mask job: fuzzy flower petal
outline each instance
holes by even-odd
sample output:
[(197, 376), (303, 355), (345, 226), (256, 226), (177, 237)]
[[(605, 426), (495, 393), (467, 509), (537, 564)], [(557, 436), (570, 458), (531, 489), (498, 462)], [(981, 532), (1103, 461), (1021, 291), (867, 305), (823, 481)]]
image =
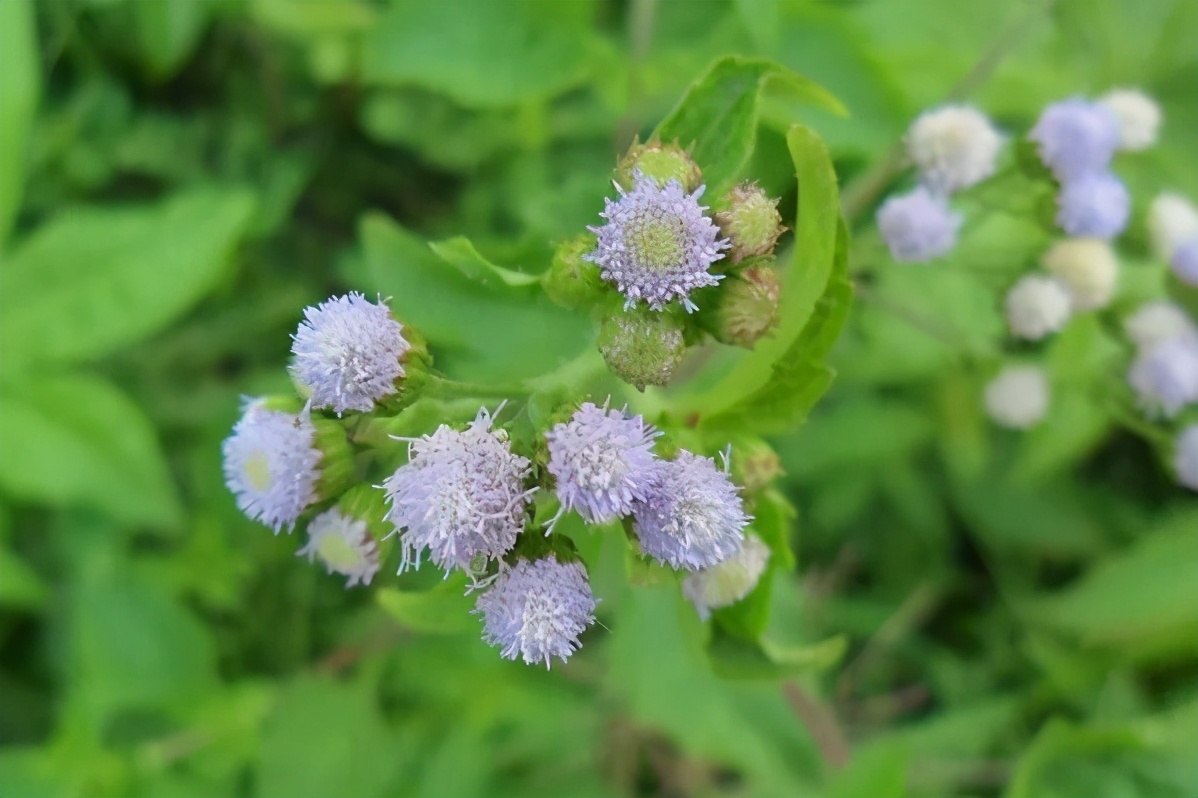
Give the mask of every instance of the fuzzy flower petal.
[(617, 185), (620, 196), (616, 201), (607, 200), (605, 210), (601, 214), (607, 224), (588, 228), (597, 235), (597, 250), (583, 257), (601, 267), (601, 278), (615, 284), (626, 297), (625, 308), (631, 308), (643, 300), (652, 310), (662, 310), (668, 302), (678, 298), (689, 312), (697, 308), (688, 296), (694, 289), (717, 284), (722, 276), (709, 273), (710, 267), (724, 256), (723, 251), (729, 247), (729, 240), (719, 237), (719, 228), (702, 212), (706, 209), (697, 202), (705, 186), (688, 195), (677, 181), (668, 181), (664, 187), (638, 173), (632, 190), (627, 192)]
[(1177, 439), (1176, 446), (1175, 465), (1179, 482), (1183, 485), (1198, 492), (1198, 424), (1191, 424), (1182, 430)]
[(925, 262), (948, 253), (955, 246), (961, 219), (960, 215), (951, 211), (943, 199), (922, 186), (906, 195), (890, 198), (880, 208), (877, 215), (878, 227), (895, 260), (903, 262)]
[(545, 434), (549, 453), (548, 469), (556, 481), (556, 490), (564, 511), (576, 510), (588, 523), (599, 524), (630, 514), (634, 501), (643, 501), (655, 473), (655, 457), (652, 452), (653, 442), (659, 434), (639, 416), (630, 416), (622, 411), (598, 407), (589, 401), (573, 414), (569, 422), (559, 424)]
[(1061, 330), (1071, 316), (1071, 297), (1066, 287), (1056, 278), (1039, 275), (1027, 275), (1019, 280), (1006, 296), (1006, 316), (1013, 335), (1029, 340), (1039, 340), (1050, 334)]
[(1120, 138), (1120, 149), (1131, 151), (1140, 151), (1148, 148), (1156, 143), (1162, 119), (1161, 107), (1152, 98), (1140, 91), (1132, 89), (1114, 89), (1102, 97), (1098, 102), (1113, 113), (1117, 120)]
[(712, 566), (728, 558), (739, 549), (744, 538), (743, 531), (749, 520), (737, 490), (725, 471), (718, 469), (714, 461), (682, 449), (674, 461), (657, 460), (657, 476), (648, 498), (634, 507), (634, 529), (645, 554), (668, 566), (692, 571)]
[(756, 586), (765, 570), (771, 551), (760, 538), (751, 535), (746, 537), (740, 550), (722, 562), (688, 575), (682, 585), (683, 594), (691, 601), (702, 619), (709, 619), (712, 610), (731, 605), (745, 598)]
[(1142, 352), (1133, 363), (1128, 378), (1142, 405), (1149, 412), (1171, 418), (1177, 415), (1187, 405), (1198, 403), (1198, 337), (1189, 333), (1162, 341)]
[(1007, 366), (986, 386), (984, 394), (985, 406), (988, 414), (994, 422), (1004, 427), (1021, 430), (1030, 428), (1042, 420), (1048, 409), (1050, 398), (1049, 384), (1044, 370), (1035, 366)]
[(294, 373), (299, 381), (310, 389), (313, 408), (331, 407), (339, 416), (346, 410), (369, 412), (376, 402), (397, 391), (396, 383), (405, 373), (401, 361), (410, 346), (402, 334), (402, 325), (392, 317), (386, 305), (370, 303), (361, 293), (350, 293), (305, 309), (305, 318), (293, 336)]
[(925, 112), (914, 121), (906, 136), (906, 147), (908, 155), (915, 164), (923, 181), (936, 190), (950, 193), (976, 184), (993, 174), (1003, 139), (984, 114), (969, 106), (946, 106)]
[(512, 453), (504, 431), (492, 431), (492, 419), (485, 409), (461, 432), (442, 424), (433, 434), (409, 441), (409, 461), (385, 481), (383, 485), (390, 507), (386, 517), (400, 532), (404, 555), (399, 571), (420, 565), (420, 552), (427, 546), (432, 562), (443, 569), (462, 568), (471, 573), (478, 559), (495, 560), (511, 549), (524, 524), (526, 507), (534, 490), (525, 490), (524, 483), (531, 471), (529, 459)]
[(1120, 234), (1126, 226), (1130, 216), (1131, 200), (1124, 183), (1111, 173), (1097, 172), (1065, 181), (1057, 198), (1058, 206), (1056, 220), (1061, 229), (1071, 236), (1110, 239)]
[(1040, 156), (1045, 165), (1062, 181), (1083, 176), (1089, 173), (1106, 170), (1120, 142), (1119, 123), (1114, 113), (1105, 106), (1075, 97), (1047, 106), (1028, 137), (1037, 143)]
[(336, 507), (316, 516), (309, 524), (307, 531), (309, 538), (307, 544), (297, 552), (297, 556), (307, 556), (310, 562), (318, 557), (325, 565), (329, 573), (337, 573), (347, 577), (347, 588), (360, 584), (368, 586), (380, 566), (378, 546), (369, 532), (365, 521), (345, 515)]
[(543, 662), (548, 669), (554, 656), (565, 662), (580, 646), (579, 637), (594, 620), (596, 604), (584, 566), (577, 562), (559, 563), (554, 555), (531, 562), (523, 558), (510, 568), (502, 570), (494, 582), (477, 600), (475, 612), (482, 615), (484, 627), (483, 639), (489, 644), (500, 647), (502, 657), (515, 660), (519, 655), (528, 664)]
[(266, 409), (260, 399), (248, 404), (243, 415), (223, 444), (223, 466), (226, 484), (236, 497), (238, 506), (248, 517), (268, 525), (277, 533), (284, 527), (291, 527), (305, 508), (316, 501), (321, 453), (314, 444), (315, 430), (306, 409), (298, 415)]

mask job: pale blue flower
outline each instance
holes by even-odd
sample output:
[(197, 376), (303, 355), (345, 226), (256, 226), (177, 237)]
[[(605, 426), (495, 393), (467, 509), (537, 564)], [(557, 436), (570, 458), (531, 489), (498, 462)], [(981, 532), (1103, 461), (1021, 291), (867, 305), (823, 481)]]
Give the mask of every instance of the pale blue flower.
[(1142, 406), (1150, 412), (1162, 414), (1167, 417), (1174, 417), (1186, 406), (1198, 402), (1198, 337), (1191, 334), (1182, 334), (1156, 344), (1142, 351), (1133, 364), (1129, 374), (1129, 380), (1139, 397)]
[(521, 558), (510, 568), (502, 569), (492, 584), (477, 600), (475, 612), (482, 615), (484, 627), (483, 638), (488, 644), (499, 647), (504, 658), (515, 660), (519, 655), (528, 664), (544, 662), (548, 669), (554, 656), (565, 662), (581, 646), (579, 636), (595, 621), (594, 612), (597, 603), (589, 583), (585, 567), (579, 562), (561, 563), (551, 555), (534, 561)]
[(1179, 481), (1183, 485), (1198, 492), (1198, 424), (1191, 424), (1182, 430), (1176, 441), (1175, 465)]
[(603, 280), (614, 283), (625, 296), (626, 310), (643, 301), (653, 310), (662, 310), (669, 301), (679, 299), (688, 312), (698, 308), (688, 296), (694, 289), (717, 284), (722, 277), (708, 271), (730, 245), (728, 239), (719, 237), (719, 228), (702, 212), (707, 209), (697, 203), (705, 188), (701, 186), (692, 194), (686, 193), (678, 182), (671, 180), (664, 187), (637, 172), (633, 190), (626, 192), (617, 184), (620, 197), (617, 201), (606, 200), (605, 210), (599, 215), (608, 221), (603, 226), (587, 228), (597, 235), (597, 249), (583, 258), (599, 266)]
[(248, 403), (242, 417), (222, 445), (225, 482), (236, 498), (238, 506), (248, 517), (270, 526), (277, 533), (284, 527), (290, 528), (306, 508), (316, 501), (321, 453), (314, 443), (315, 431), (307, 409), (297, 415), (265, 408), (261, 399)]
[(405, 375), (402, 358), (411, 347), (402, 334), (402, 325), (392, 317), (387, 305), (370, 303), (360, 292), (334, 297), (314, 307), (305, 308), (303, 321), (293, 336), (292, 352), (295, 357), (293, 371), (297, 379), (310, 390), (313, 408), (331, 407), (339, 416), (346, 410), (371, 411), (376, 402), (397, 391), (397, 381)]
[(329, 573), (337, 573), (347, 577), (347, 588), (360, 584), (367, 586), (380, 568), (379, 547), (369, 531), (365, 521), (345, 514), (335, 507), (312, 518), (307, 529), (308, 543), (297, 552), (297, 556), (307, 556), (310, 562), (318, 557), (325, 565)]
[(950, 210), (944, 198), (921, 186), (908, 194), (890, 198), (881, 206), (877, 214), (878, 228), (895, 260), (905, 262), (925, 262), (948, 253), (955, 246), (962, 217)]
[(1182, 281), (1193, 286), (1198, 286), (1198, 234), (1180, 243), (1173, 252), (1170, 262), (1171, 268)]
[(1056, 220), (1059, 226), (1070, 236), (1110, 239), (1120, 234), (1127, 225), (1131, 209), (1131, 198), (1123, 182), (1113, 174), (1105, 172), (1097, 172), (1064, 181), (1057, 199), (1058, 209)]
[(658, 460), (656, 467), (657, 474), (647, 499), (634, 505), (634, 529), (643, 553), (666, 565), (692, 571), (713, 566), (731, 556), (740, 548), (744, 538), (743, 531), (749, 520), (738, 492), (725, 470), (720, 470), (712, 460), (681, 449), (673, 461)]
[(1048, 105), (1029, 135), (1030, 139), (1036, 142), (1041, 159), (1060, 181), (1070, 180), (1089, 173), (1106, 170), (1121, 142), (1119, 123), (1114, 113), (1105, 106), (1076, 97)]

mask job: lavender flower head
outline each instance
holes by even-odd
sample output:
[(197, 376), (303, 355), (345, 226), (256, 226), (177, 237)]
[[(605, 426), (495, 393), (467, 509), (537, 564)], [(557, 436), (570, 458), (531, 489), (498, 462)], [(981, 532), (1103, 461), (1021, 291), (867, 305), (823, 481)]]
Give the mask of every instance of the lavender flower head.
[(400, 360), (411, 347), (402, 334), (402, 325), (392, 317), (387, 305), (370, 303), (361, 293), (350, 293), (305, 309), (304, 318), (293, 337), (292, 353), (295, 357), (293, 371), (298, 380), (310, 389), (313, 406), (317, 408), (330, 407), (340, 416), (345, 410), (372, 411), (376, 402), (397, 391), (396, 381), (406, 374)]
[(1096, 172), (1065, 181), (1057, 198), (1058, 206), (1056, 222), (1070, 236), (1110, 239), (1120, 234), (1127, 225), (1131, 209), (1131, 198), (1122, 181), (1112, 174), (1105, 172)]
[(877, 215), (878, 227), (895, 260), (903, 262), (925, 262), (945, 254), (955, 246), (961, 219), (960, 215), (951, 211), (944, 199), (934, 194), (921, 185), (909, 194), (888, 199), (880, 208)]
[(657, 460), (657, 474), (647, 499), (634, 506), (635, 530), (643, 553), (666, 565), (691, 571), (711, 567), (733, 555), (741, 546), (744, 539), (743, 530), (750, 519), (745, 513), (742, 501), (726, 470), (720, 470), (712, 460), (682, 449), (674, 461)]
[(741, 548), (729, 558), (713, 566), (688, 575), (682, 583), (683, 594), (690, 600), (703, 620), (708, 620), (712, 610), (731, 605), (745, 598), (755, 588), (764, 572), (771, 553), (769, 548), (760, 538), (747, 535)]
[(242, 417), (222, 446), (225, 482), (236, 498), (239, 509), (248, 517), (270, 526), (277, 533), (284, 527), (291, 527), (305, 508), (316, 501), (321, 453), (314, 443), (315, 431), (307, 408), (297, 415), (266, 409), (261, 399), (247, 404)]
[(1198, 403), (1198, 337), (1191, 334), (1182, 334), (1156, 344), (1141, 352), (1132, 365), (1128, 378), (1143, 407), (1151, 413), (1158, 413), (1170, 418), (1176, 416), (1186, 405)]
[(600, 227), (588, 227), (597, 237), (597, 249), (583, 258), (600, 266), (602, 278), (615, 284), (626, 297), (625, 309), (633, 308), (640, 300), (658, 312), (671, 300), (680, 299), (688, 313), (698, 308), (688, 297), (692, 290), (718, 283), (723, 275), (713, 275), (708, 270), (731, 244), (727, 238), (719, 238), (719, 228), (702, 212), (707, 209), (697, 203), (706, 187), (702, 186), (688, 195), (677, 181), (671, 180), (663, 187), (638, 172), (632, 190), (626, 192), (617, 183), (618, 201), (605, 200), (605, 210), (599, 215), (608, 221)]
[(513, 660), (520, 656), (528, 664), (543, 662), (549, 667), (553, 656), (565, 662), (580, 646), (579, 636), (593, 623), (596, 604), (584, 566), (577, 562), (559, 563), (554, 555), (531, 562), (523, 558), (510, 568), (502, 570), (491, 586), (478, 598), (474, 612), (482, 615), (484, 627), (483, 638), (490, 645), (501, 647), (501, 656)]
[(400, 573), (409, 566), (419, 568), (421, 551), (427, 546), (431, 562), (444, 569), (459, 568), (472, 572), (477, 559), (495, 560), (511, 549), (524, 524), (525, 508), (536, 488), (527, 491), (523, 483), (530, 473), (530, 460), (512, 452), (503, 430), (492, 431), (492, 416), (483, 408), (465, 430), (459, 431), (442, 424), (433, 434), (409, 440), (409, 460), (382, 484), (391, 506), (386, 517), (400, 533), (403, 551)]
[(1107, 168), (1121, 141), (1118, 119), (1110, 108), (1075, 97), (1046, 106), (1028, 137), (1037, 143), (1041, 159), (1060, 181), (1064, 181)]
[(1191, 424), (1182, 430), (1177, 439), (1176, 444), (1175, 465), (1179, 482), (1183, 485), (1198, 492), (1198, 424)]
[(632, 513), (633, 501), (644, 501), (655, 472), (655, 457), (652, 451), (653, 441), (659, 434), (639, 416), (629, 416), (624, 412), (588, 403), (583, 404), (566, 423), (558, 424), (545, 434), (549, 453), (548, 471), (554, 476), (563, 513), (574, 509), (590, 524), (604, 523)]
[(365, 521), (343, 514), (339, 509), (333, 508), (313, 518), (307, 529), (309, 539), (307, 544), (297, 552), (297, 556), (307, 556), (311, 563), (317, 556), (324, 563), (329, 573), (337, 573), (347, 577), (347, 588), (360, 584), (368, 585), (380, 567), (378, 546), (370, 534)]
[(1177, 246), (1170, 259), (1170, 265), (1175, 274), (1184, 282), (1192, 286), (1198, 286), (1198, 233)]

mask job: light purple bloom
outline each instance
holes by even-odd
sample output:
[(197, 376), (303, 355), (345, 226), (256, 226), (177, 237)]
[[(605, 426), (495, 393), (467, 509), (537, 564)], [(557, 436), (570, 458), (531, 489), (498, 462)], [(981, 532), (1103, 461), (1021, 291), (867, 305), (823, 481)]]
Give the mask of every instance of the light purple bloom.
[(1198, 492), (1198, 424), (1191, 424), (1182, 430), (1176, 441), (1175, 465), (1179, 481), (1183, 485)]
[(943, 198), (920, 186), (908, 194), (890, 198), (878, 209), (877, 220), (879, 230), (895, 260), (905, 262), (925, 262), (948, 253), (956, 244), (958, 229), (961, 223), (960, 215), (951, 211)]
[(548, 470), (554, 477), (563, 512), (575, 510), (589, 523), (601, 524), (629, 514), (634, 501), (643, 501), (654, 473), (655, 456), (652, 452), (653, 440), (660, 435), (639, 416), (612, 409), (598, 407), (590, 402), (583, 404), (567, 423), (560, 423), (546, 433), (549, 455)]
[(527, 664), (543, 662), (549, 667), (553, 656), (565, 662), (580, 646), (579, 637), (594, 620), (596, 604), (584, 566), (578, 562), (559, 563), (554, 555), (532, 562), (522, 558), (510, 568), (501, 571), (493, 583), (477, 600), (475, 612), (482, 615), (484, 627), (483, 639), (491, 645), (500, 647), (502, 657), (515, 660), (520, 655)]
[(1131, 205), (1130, 195), (1122, 181), (1112, 174), (1104, 172), (1096, 172), (1065, 181), (1058, 196), (1057, 224), (1070, 236), (1110, 239), (1120, 234), (1126, 226), (1130, 215)]
[(400, 360), (411, 347), (402, 334), (402, 325), (392, 317), (387, 305), (370, 303), (361, 293), (349, 293), (305, 309), (304, 318), (293, 337), (292, 353), (295, 357), (293, 371), (297, 379), (310, 390), (313, 408), (331, 407), (339, 416), (346, 410), (371, 411), (377, 401), (397, 391), (396, 381), (406, 374)]
[(420, 565), (420, 552), (427, 546), (431, 562), (444, 569), (461, 568), (471, 573), (510, 550), (524, 525), (526, 507), (536, 488), (525, 490), (524, 483), (531, 471), (529, 459), (512, 453), (504, 430), (492, 430), (492, 418), (484, 408), (464, 431), (442, 425), (432, 434), (409, 440), (409, 461), (382, 484), (391, 505), (386, 517), (400, 532), (403, 551), (400, 571)]
[(365, 521), (343, 514), (338, 508), (333, 508), (312, 519), (307, 528), (309, 539), (306, 545), (297, 552), (297, 556), (306, 556), (311, 563), (317, 556), (324, 563), (329, 573), (337, 573), (347, 577), (347, 588), (360, 584), (368, 586), (380, 566), (378, 545), (370, 533)]
[(1193, 286), (1198, 286), (1198, 234), (1180, 243), (1174, 251), (1170, 260), (1171, 268), (1182, 281)]
[(1065, 181), (1107, 169), (1121, 141), (1118, 119), (1111, 110), (1102, 105), (1076, 97), (1052, 104), (1045, 108), (1028, 137), (1037, 143), (1041, 159), (1060, 181)]
[(1130, 383), (1137, 393), (1143, 406), (1151, 412), (1159, 412), (1170, 418), (1177, 415), (1186, 405), (1198, 402), (1198, 336), (1183, 334), (1158, 343), (1141, 352), (1133, 364), (1129, 376)]
[(321, 453), (314, 444), (315, 430), (306, 407), (299, 415), (266, 409), (260, 399), (247, 404), (243, 415), (222, 445), (225, 482), (234, 494), (239, 508), (250, 518), (268, 525), (277, 533), (284, 527), (291, 527), (305, 508), (316, 501)]
[(634, 505), (635, 530), (642, 552), (664, 564), (692, 571), (713, 566), (731, 556), (740, 549), (744, 538), (743, 530), (750, 519), (745, 513), (742, 500), (725, 470), (720, 470), (712, 460), (681, 449), (674, 461), (657, 460), (657, 475), (646, 501)]
[(707, 209), (697, 203), (705, 188), (701, 186), (692, 194), (687, 194), (678, 182), (671, 180), (663, 187), (638, 172), (632, 191), (625, 192), (617, 183), (620, 196), (617, 201), (606, 200), (605, 210), (599, 215), (608, 221), (600, 227), (589, 227), (597, 236), (597, 249), (583, 258), (600, 266), (602, 278), (615, 284), (626, 297), (625, 308), (632, 308), (641, 300), (654, 310), (662, 310), (666, 303), (679, 298), (688, 312), (698, 308), (688, 297), (694, 289), (717, 284), (722, 276), (709, 273), (710, 266), (725, 256), (722, 251), (730, 246), (728, 239), (719, 237), (719, 228), (702, 212)]

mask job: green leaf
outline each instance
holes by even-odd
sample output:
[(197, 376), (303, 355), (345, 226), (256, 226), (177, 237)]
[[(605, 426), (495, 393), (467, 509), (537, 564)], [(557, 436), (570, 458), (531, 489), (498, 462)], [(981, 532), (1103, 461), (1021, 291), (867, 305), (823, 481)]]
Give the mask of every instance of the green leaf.
[(150, 2), (139, 1), (131, 3), (131, 7), (142, 55), (151, 74), (160, 79), (168, 78), (180, 68), (191, 55), (199, 41), (208, 17), (207, 0), (154, 0)]
[(678, 104), (655, 130), (654, 135), (666, 141), (677, 139), (684, 148), (693, 146), (692, 155), (702, 170), (711, 196), (718, 198), (737, 176), (755, 148), (760, 96), (767, 87), (783, 90), (789, 97), (807, 100), (828, 109), (843, 111), (838, 101), (818, 85), (772, 61), (729, 56), (717, 61), (693, 83)]
[(495, 290), (524, 289), (539, 284), (540, 276), (512, 270), (496, 265), (480, 254), (469, 239), (460, 236), (450, 239), (429, 243), (429, 247), (442, 259), (459, 270), (466, 277), (482, 285)]
[(0, 6), (0, 73), (3, 77), (3, 89), (0, 93), (0, 252), (4, 247), (7, 236), (19, 209), (25, 175), (26, 150), (29, 134), (40, 94), (41, 78), (32, 0), (5, 0)]
[(0, 539), (0, 607), (12, 607), (30, 609), (36, 609), (42, 606), (49, 594), (46, 584), (36, 572), (13, 552), (9, 550), (6, 544)]
[(827, 670), (832, 667), (842, 658), (847, 647), (847, 640), (842, 637), (834, 637), (808, 646), (780, 646), (765, 640), (750, 642), (724, 633), (716, 628), (708, 645), (707, 652), (715, 673), (725, 679), (780, 679)]
[(23, 380), (11, 379), (0, 384), (0, 452), (0, 488), (15, 499), (56, 504), (76, 504), (99, 508), (116, 518), (130, 523), (177, 527), (183, 514), (153, 428), (140, 409), (111, 384), (99, 378), (82, 375), (62, 375)]
[(232, 249), (251, 218), (255, 203), (246, 191), (194, 190), (153, 206), (117, 208), (87, 208), (57, 216), (20, 243), (0, 271), (0, 344), (6, 369), (48, 362), (74, 362), (105, 355), (162, 329), (212, 289), (222, 277)]
[(425, 591), (381, 589), (376, 592), (376, 599), (381, 608), (402, 626), (416, 632), (431, 634), (455, 634), (478, 630), (479, 622), (471, 613), (475, 603), (475, 596), (466, 594), (467, 585), (465, 577), (460, 574), (455, 574)]

